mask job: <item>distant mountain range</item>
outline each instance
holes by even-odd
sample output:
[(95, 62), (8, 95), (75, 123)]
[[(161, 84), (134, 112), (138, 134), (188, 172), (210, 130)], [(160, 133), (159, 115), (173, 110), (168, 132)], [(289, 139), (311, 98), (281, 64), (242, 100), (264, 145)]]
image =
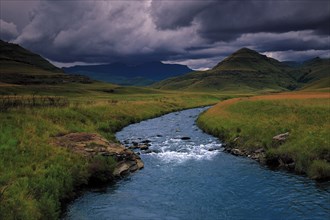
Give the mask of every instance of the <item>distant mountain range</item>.
[[(330, 59), (315, 58), (301, 63), (295, 62), (280, 62), (247, 48), (242, 48), (226, 58), (211, 69), (207, 71), (193, 71), (186, 66), (175, 64), (164, 64), (160, 62), (150, 62), (137, 65), (133, 65), (118, 63), (90, 66), (78, 66), (61, 69), (53, 65), (39, 55), (27, 50), (20, 46), (15, 44), (5, 42), (0, 40), (0, 83), (11, 84), (58, 84), (75, 82), (80, 83), (93, 83), (89, 76), (97, 80), (106, 81), (123, 85), (148, 85), (155, 82), (151, 87), (161, 89), (199, 91), (236, 91), (245, 92), (262, 90), (271, 91), (281, 91), (294, 90), (298, 88), (317, 89), (330, 88)], [(71, 73), (77, 73), (82, 75), (76, 75)], [(64, 74), (68, 72), (71, 74)]]
[(219, 63), (214, 67), (207, 71), (197, 71), (181, 76), (168, 79), (154, 84), (153, 87), (160, 89), (173, 89), (197, 91), (203, 90), (216, 91), (234, 90), (243, 92), (261, 90), (275, 91), (294, 90), (314, 81), (325, 79), (329, 76), (330, 66), (330, 60), (317, 58), (302, 63), (288, 62), (280, 62), (272, 58), (262, 55), (255, 51), (247, 48), (242, 48), (231, 55)]
[(65, 72), (70, 74), (72, 73), (77, 74), (84, 75), (96, 80), (104, 81), (122, 85), (131, 85), (142, 86), (149, 85), (158, 81), (163, 80), (167, 78), (181, 75), (193, 71), (186, 66), (177, 64), (165, 64), (157, 61), (138, 64), (132, 64), (116, 63), (100, 65), (76, 66), (66, 68), (62, 68)]

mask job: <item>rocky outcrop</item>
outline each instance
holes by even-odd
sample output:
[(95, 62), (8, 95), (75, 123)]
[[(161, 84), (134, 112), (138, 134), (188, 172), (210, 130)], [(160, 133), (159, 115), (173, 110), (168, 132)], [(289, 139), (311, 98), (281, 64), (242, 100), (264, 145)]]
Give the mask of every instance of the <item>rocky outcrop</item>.
[[(265, 149), (264, 148), (252, 149), (248, 149), (240, 148), (242, 139), (241, 137), (236, 137), (231, 142), (223, 144), (224, 150), (224, 151), (232, 154), (236, 156), (242, 156), (250, 158), (268, 166), (272, 168), (284, 168), (288, 170), (294, 170), (295, 168), (295, 162), (293, 158), (288, 155), (266, 155)], [(289, 132), (279, 134), (273, 137), (272, 140), (272, 144), (271, 142), (272, 147), (276, 148), (285, 143), (289, 136)]]
[(113, 157), (117, 162), (112, 174), (115, 177), (120, 177), (143, 168), (144, 165), (140, 157), (132, 151), (119, 144), (110, 142), (98, 134), (92, 133), (70, 133), (68, 134), (62, 135), (55, 137), (55, 144), (58, 146), (67, 148), (79, 154), (83, 155), (87, 157), (94, 157), (100, 155), (106, 157)]
[(254, 150), (250, 150), (235, 148), (231, 148), (230, 145), (224, 145), (224, 151), (232, 154), (236, 156), (244, 156), (252, 159), (257, 161), (261, 163), (265, 163), (265, 152), (263, 148), (261, 148)]

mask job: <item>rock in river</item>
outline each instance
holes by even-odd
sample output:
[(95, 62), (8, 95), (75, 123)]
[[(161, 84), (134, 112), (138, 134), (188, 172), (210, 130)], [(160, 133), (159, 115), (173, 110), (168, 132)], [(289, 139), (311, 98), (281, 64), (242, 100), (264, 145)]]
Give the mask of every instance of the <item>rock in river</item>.
[(119, 144), (110, 142), (98, 134), (92, 133), (71, 133), (56, 137), (53, 143), (58, 146), (67, 148), (71, 150), (76, 153), (83, 155), (87, 157), (93, 157), (97, 155), (106, 156), (110, 156), (114, 158), (117, 162), (116, 166), (113, 171), (112, 175), (116, 177), (120, 177), (131, 172), (135, 172), (136, 170), (143, 169), (144, 165), (140, 157), (132, 151)]

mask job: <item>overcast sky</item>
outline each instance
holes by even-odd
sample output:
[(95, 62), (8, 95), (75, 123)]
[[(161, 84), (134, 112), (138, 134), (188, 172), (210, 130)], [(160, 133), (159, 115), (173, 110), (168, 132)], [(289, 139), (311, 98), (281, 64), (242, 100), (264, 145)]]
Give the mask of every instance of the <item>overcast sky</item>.
[(195, 69), (212, 67), (226, 56), (243, 47), (249, 47), (274, 58), (281, 60), (302, 60), (312, 58), (316, 56), (329, 57), (330, 49), (330, 1), (326, 0), (200, 0), (140, 0), (43, 0), (0, 0), (0, 38), (4, 40), (17, 43), (58, 63), (108, 63), (120, 61), (125, 62), (141, 62), (155, 60), (186, 64), (190, 67)]

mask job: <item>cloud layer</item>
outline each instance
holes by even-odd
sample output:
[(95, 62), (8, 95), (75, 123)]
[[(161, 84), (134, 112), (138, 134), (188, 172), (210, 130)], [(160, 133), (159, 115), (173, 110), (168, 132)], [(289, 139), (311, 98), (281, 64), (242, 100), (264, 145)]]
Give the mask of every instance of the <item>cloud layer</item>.
[(18, 36), (18, 33), (17, 28), (15, 24), (11, 22), (10, 23), (5, 21), (1, 19), (0, 20), (0, 33), (1, 39), (5, 40), (9, 40), (14, 38)]
[(329, 47), (330, 2), (321, 0), (311, 1), (231, 1), (227, 0), (211, 1), (163, 1), (157, 0), (135, 1), (104, 1), (100, 0), (88, 1), (59, 1), (45, 0), (38, 2), (30, 15), (26, 26), (18, 32), (14, 20), (7, 17), (1, 17), (1, 38), (19, 43), (41, 54), (49, 59), (59, 62), (100, 62), (166, 60), (170, 62), (179, 62), (188, 64), (193, 68), (201, 68), (210, 67), (229, 54), (242, 47), (248, 47), (280, 59), (303, 59), (318, 55), (329, 56)]

